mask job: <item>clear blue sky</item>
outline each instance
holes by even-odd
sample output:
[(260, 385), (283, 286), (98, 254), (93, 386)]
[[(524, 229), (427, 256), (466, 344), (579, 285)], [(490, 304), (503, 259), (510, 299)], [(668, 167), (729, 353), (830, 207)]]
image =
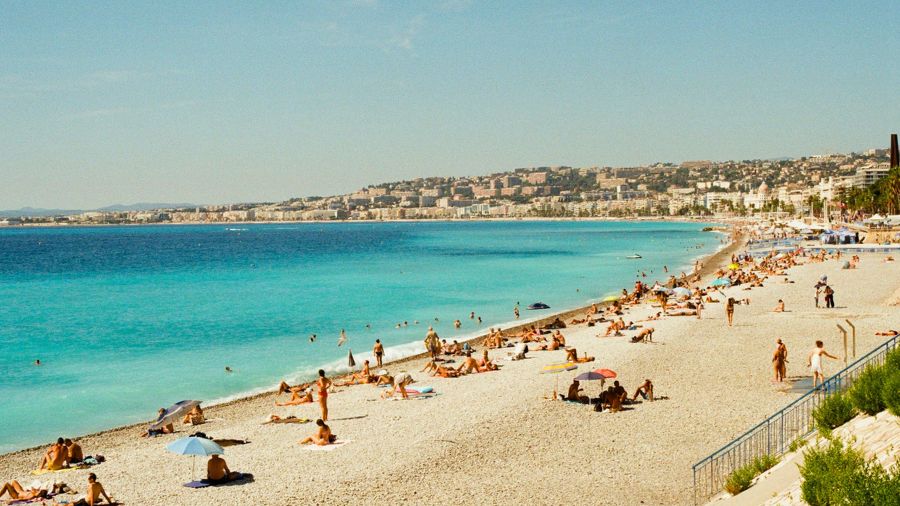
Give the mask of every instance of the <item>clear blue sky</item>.
[(498, 1), (176, 2), (49, 2), (0, 0), (0, 210), (25, 206), (80, 208), (141, 201), (210, 203), (285, 199), (294, 196), (348, 192), (367, 184), (431, 175), (469, 175), (533, 165), (627, 165), (658, 161), (761, 158), (847, 151), (887, 146), (889, 133), (900, 130), (900, 12), (896, 1), (872, 2), (502, 2)]

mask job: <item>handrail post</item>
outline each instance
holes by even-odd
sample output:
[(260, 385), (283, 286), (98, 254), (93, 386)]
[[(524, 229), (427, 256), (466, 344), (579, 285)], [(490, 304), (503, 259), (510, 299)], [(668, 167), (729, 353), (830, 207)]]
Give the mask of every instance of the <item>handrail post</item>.
[(836, 324), (837, 328), (840, 330), (843, 335), (844, 358), (845, 367), (848, 363), (848, 351), (847, 332), (840, 324)]
[(845, 321), (851, 329), (852, 335), (852, 353), (854, 360), (856, 357), (856, 328), (854, 324), (848, 319), (845, 319)]

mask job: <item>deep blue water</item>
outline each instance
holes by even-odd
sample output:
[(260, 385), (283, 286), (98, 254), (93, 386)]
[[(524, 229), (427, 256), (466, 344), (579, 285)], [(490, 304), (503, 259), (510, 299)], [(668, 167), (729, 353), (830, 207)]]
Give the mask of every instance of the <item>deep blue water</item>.
[[(0, 448), (1, 452), (150, 418), (157, 408), (185, 398), (219, 399), (275, 385), (280, 378), (297, 379), (324, 365), (334, 368), (345, 362), (347, 347), (335, 346), (341, 328), (346, 329), (356, 358), (363, 358), (378, 337), (387, 345), (389, 357), (417, 352), (429, 323), (444, 337), (454, 339), (512, 319), (513, 306), (521, 301), (523, 318), (533, 315), (523, 307), (540, 299), (555, 310), (573, 307), (631, 286), (639, 269), (663, 280), (662, 265), (678, 270), (690, 268), (694, 258), (720, 246), (721, 235), (701, 232), (704, 224), (633, 222), (517, 222), (158, 226), (93, 228), (0, 229)], [(482, 326), (467, 317), (471, 310), (483, 318)], [(624, 259), (635, 251), (644, 256), (642, 260)], [(453, 330), (453, 319), (463, 321), (462, 331)], [(314, 344), (307, 339), (313, 332), (319, 336)], [(405, 319), (409, 327), (394, 328)], [(39, 357), (44, 366), (30, 365)], [(225, 375), (226, 364), (236, 371)]]

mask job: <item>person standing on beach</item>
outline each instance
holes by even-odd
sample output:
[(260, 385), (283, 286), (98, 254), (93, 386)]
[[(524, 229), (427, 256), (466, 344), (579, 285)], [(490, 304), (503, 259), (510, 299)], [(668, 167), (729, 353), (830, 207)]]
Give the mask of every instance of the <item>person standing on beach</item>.
[(373, 354), (375, 355), (376, 361), (378, 367), (382, 367), (382, 359), (384, 352), (383, 346), (380, 342), (380, 339), (376, 339), (375, 344), (373, 348)]
[(726, 302), (726, 313), (728, 324), (729, 326), (733, 326), (733, 321), (734, 309), (736, 302), (733, 297), (729, 297)]
[(820, 339), (815, 342), (816, 348), (809, 354), (808, 361), (808, 365), (813, 375), (814, 382), (813, 386), (814, 390), (818, 384), (823, 383), (825, 378), (823, 370), (822, 356), (834, 359), (838, 359), (839, 358), (825, 351), (823, 343)]
[(777, 339), (777, 346), (772, 359), (773, 364), (774, 376), (776, 382), (783, 382), (786, 375), (787, 349), (781, 339)]
[(431, 355), (432, 360), (437, 360), (437, 357), (441, 350), (441, 345), (440, 340), (438, 335), (430, 325), (424, 341), (426, 349)]
[(328, 390), (332, 385), (332, 381), (325, 376), (325, 371), (321, 369), (318, 371), (319, 377), (316, 382), (318, 389), (318, 396), (322, 414), (321, 419), (327, 422), (328, 418), (328, 411), (327, 402)]
[(826, 308), (835, 308), (834, 297), (834, 290), (827, 284), (824, 289), (825, 297)]

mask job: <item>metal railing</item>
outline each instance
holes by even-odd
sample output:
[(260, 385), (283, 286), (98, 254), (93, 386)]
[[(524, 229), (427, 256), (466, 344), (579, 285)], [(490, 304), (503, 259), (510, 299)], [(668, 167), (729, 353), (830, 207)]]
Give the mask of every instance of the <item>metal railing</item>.
[(897, 346), (900, 335), (891, 338), (826, 380), (817, 388), (808, 392), (728, 444), (693, 465), (694, 504), (698, 504), (707, 500), (721, 491), (728, 476), (734, 471), (750, 463), (753, 459), (766, 454), (776, 456), (786, 453), (792, 443), (798, 439), (807, 436), (814, 430), (813, 411), (824, 399), (833, 394), (849, 388), (867, 366), (883, 364), (887, 354)]

